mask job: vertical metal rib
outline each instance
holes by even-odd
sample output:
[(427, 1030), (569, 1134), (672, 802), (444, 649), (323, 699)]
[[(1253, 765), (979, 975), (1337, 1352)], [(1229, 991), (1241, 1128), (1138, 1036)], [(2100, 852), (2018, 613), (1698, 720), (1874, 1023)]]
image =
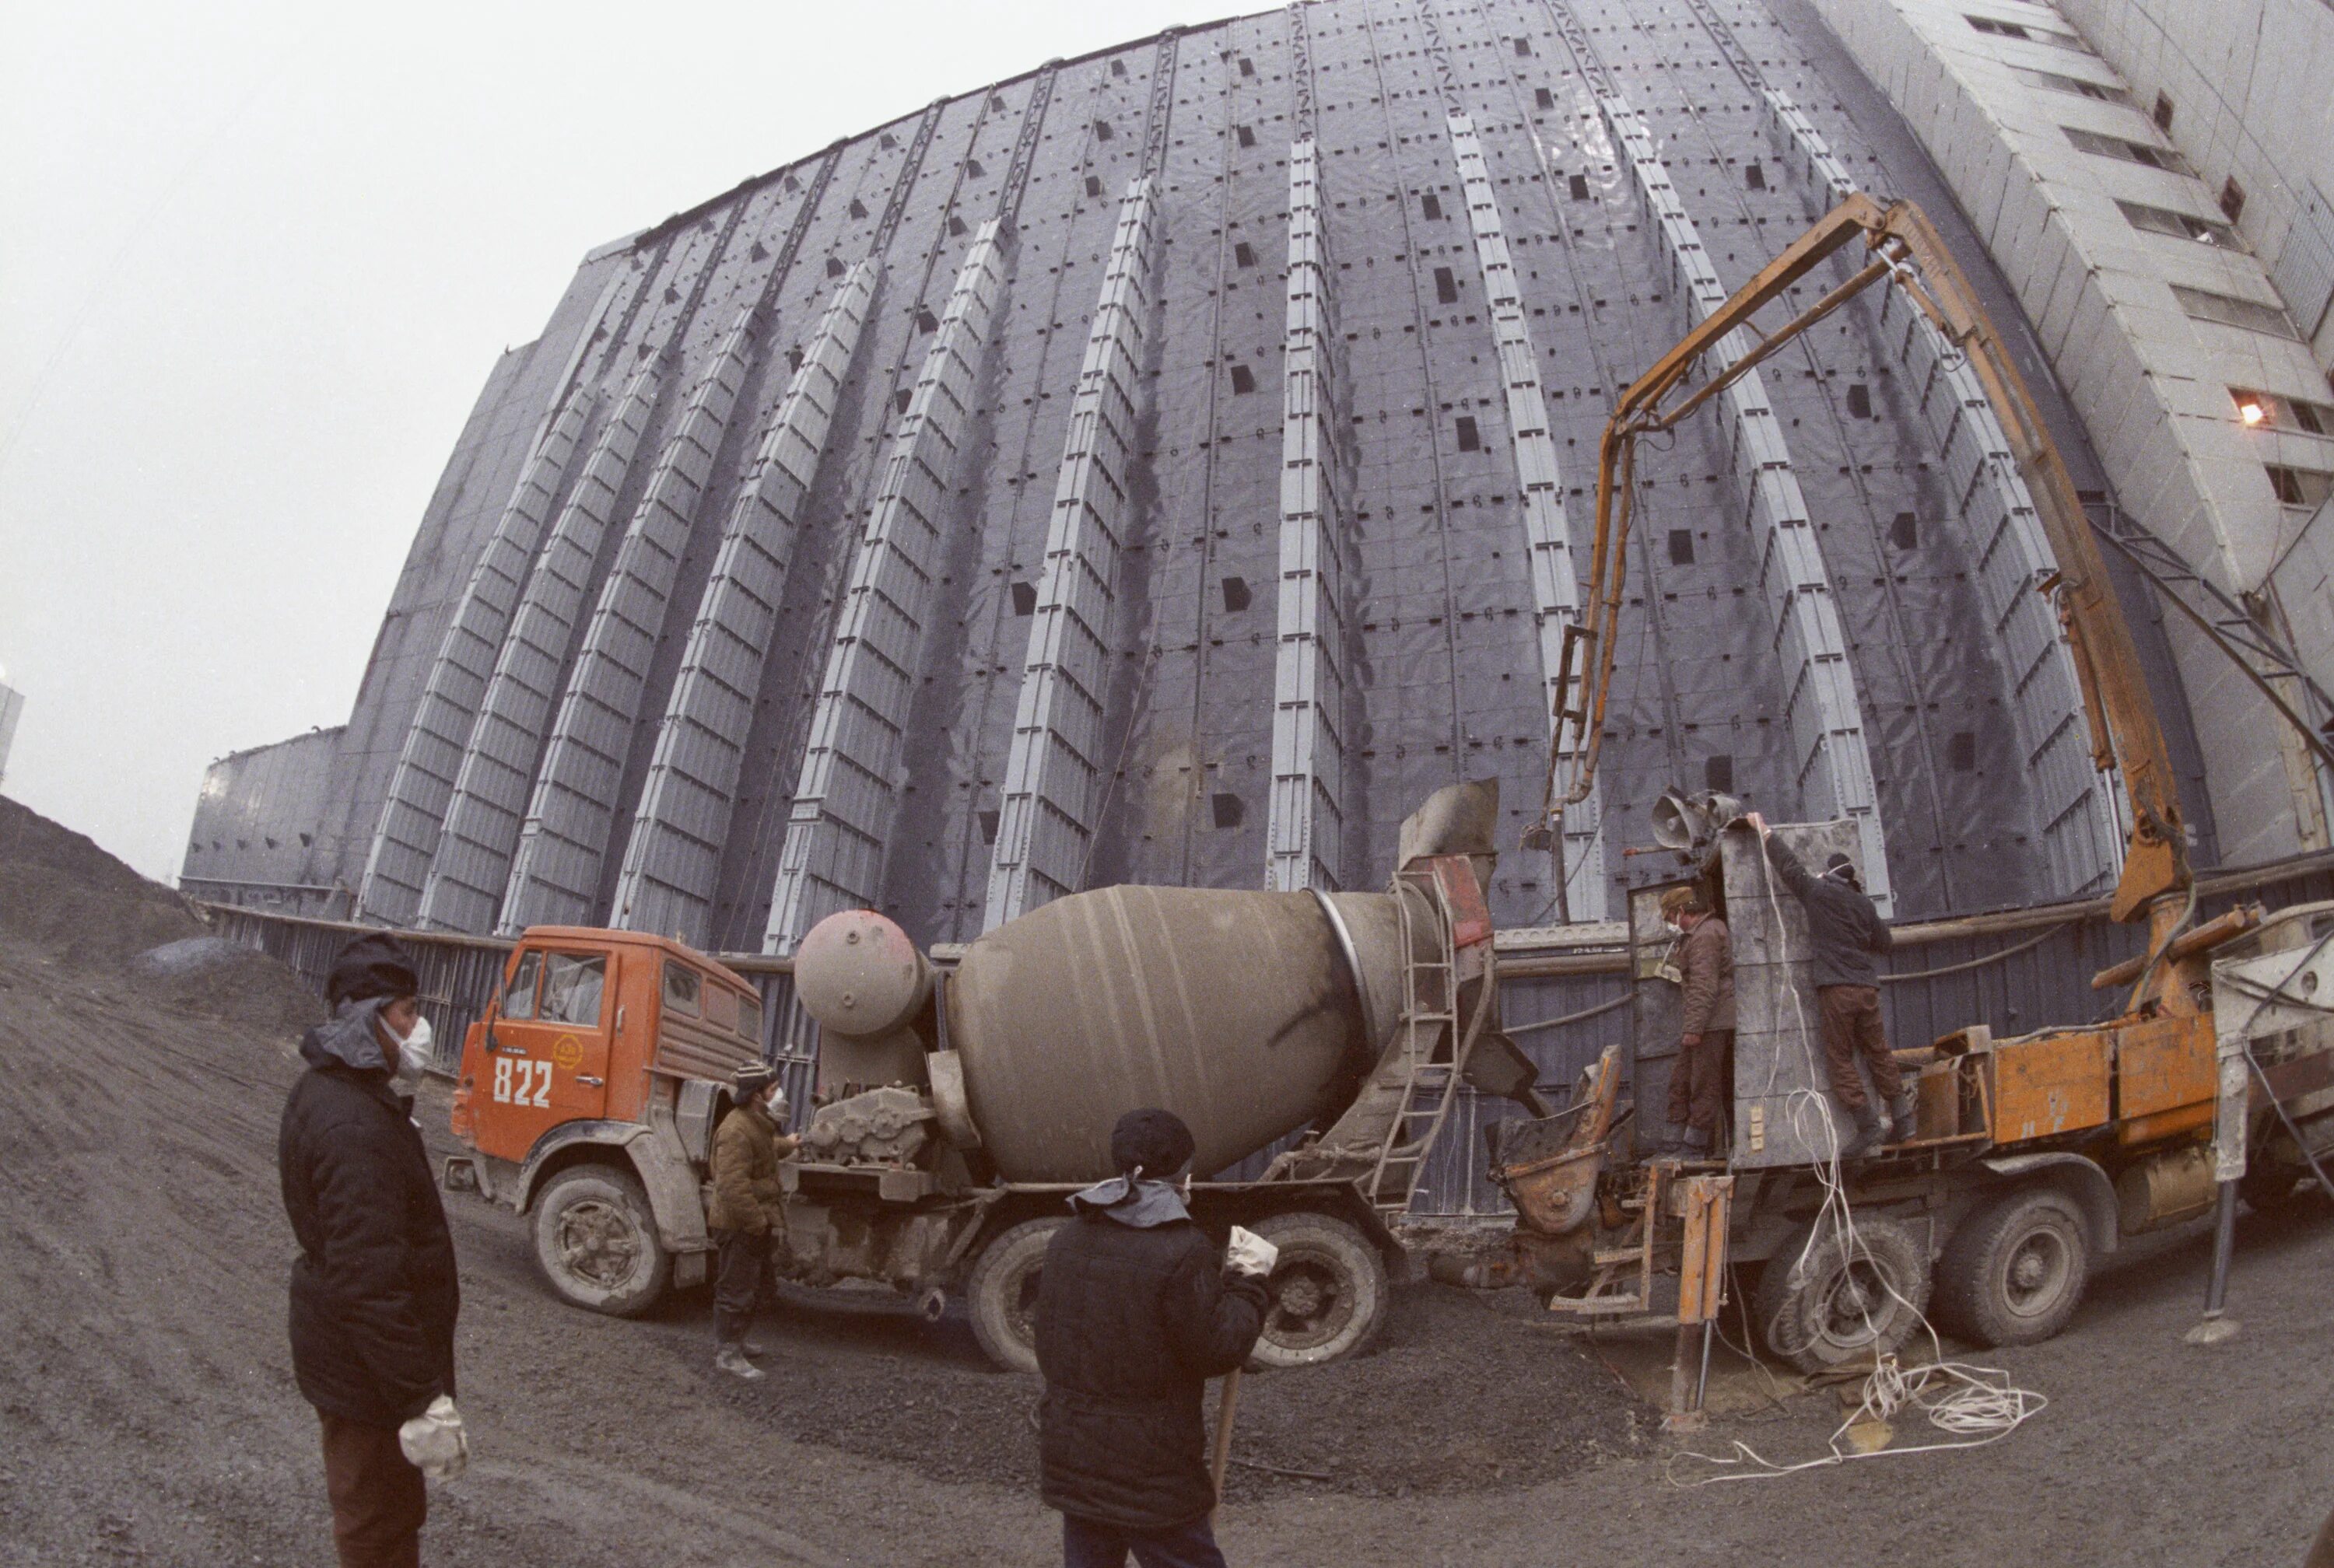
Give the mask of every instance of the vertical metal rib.
[(841, 281), (759, 447), (755, 464), (732, 509), (663, 720), (627, 848), (610, 919), (617, 928), (676, 933), (699, 945), (712, 938), (708, 925), (721, 854), (728, 839), (755, 703), (794, 555), (802, 507), (817, 474), (835, 409), (869, 309), (878, 268), (873, 260), (858, 263)]
[(594, 918), (603, 862), (651, 661), (664, 632), (673, 582), (747, 369), (758, 312), (750, 304), (742, 310), (709, 363), (651, 475), (603, 585), (545, 751), (512, 863), (497, 930), (511, 936), (536, 924), (589, 924)]
[(483, 933), (492, 927), (506, 887), (508, 867), (561, 673), (565, 666), (594, 563), (641, 440), (650, 422), (663, 374), (663, 356), (653, 357), (635, 373), (603, 429), (532, 572), (502, 645), (470, 733), (415, 919), (423, 927)]
[[(1578, 621), (1580, 606), (1558, 457), (1529, 331), (1489, 168), (1470, 116), (1452, 112), (1445, 122), (1461, 184), (1497, 346), (1521, 502), (1543, 689), (1542, 717), (1552, 724), (1565, 628)], [(1603, 832), (1601, 787), (1564, 816), (1561, 906), (1572, 920), (1605, 919), (1608, 881)]]
[[(1278, 602), (1271, 791), (1268, 805), (1266, 886), (1280, 891), (1338, 887), (1343, 822), (1343, 646), (1341, 551), (1347, 525), (1337, 445), (1344, 422), (1334, 361), (1336, 335), (1316, 146), (1308, 133), (1291, 146)], [(1292, 36), (1302, 38), (1303, 23), (1292, 20)], [(1297, 67), (1301, 82), (1307, 68), (1301, 55)]]
[(409, 923), (415, 915), (472, 729), (512, 616), (597, 394), (580, 383), (543, 423), (528, 461), (454, 611), (406, 737), (369, 853), (357, 902), (362, 916), (393, 924)]
[(1001, 217), (984, 223), (960, 269), (944, 315), (886, 458), (881, 489), (852, 565), (849, 587), (830, 649), (773, 890), (764, 948), (782, 954), (825, 914), (873, 899), (894, 817), (905, 728), (912, 702), (958, 450), (968, 423), (976, 373), (1005, 284)]
[(1136, 381), (1152, 297), (1149, 278), (1157, 231), (1152, 176), (1131, 181), (1122, 203), (1073, 402), (1049, 524), (1044, 572), (1032, 620), (1003, 789), (983, 925), (989, 929), (1064, 893), (1078, 890), (1094, 828), (1109, 656), (1108, 633), (1134, 422)]

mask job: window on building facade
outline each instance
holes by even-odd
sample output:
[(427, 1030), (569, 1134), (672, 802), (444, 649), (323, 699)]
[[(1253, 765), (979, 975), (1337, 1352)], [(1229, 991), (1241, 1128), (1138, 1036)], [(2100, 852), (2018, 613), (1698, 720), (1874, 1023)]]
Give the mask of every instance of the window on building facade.
[(2225, 224), (2146, 204), (2117, 199), (2116, 204), (2133, 227), (2204, 244), (2234, 248), (2239, 245), (2236, 232)]
[(2096, 155), (2113, 158), (2178, 174), (2192, 173), (2187, 162), (2175, 151), (2074, 127), (2061, 127), (2064, 133), (2077, 149)]
[(2170, 288), (2185, 312), (2193, 318), (2291, 339), (2299, 335), (2282, 311), (2276, 306), (2175, 284)]

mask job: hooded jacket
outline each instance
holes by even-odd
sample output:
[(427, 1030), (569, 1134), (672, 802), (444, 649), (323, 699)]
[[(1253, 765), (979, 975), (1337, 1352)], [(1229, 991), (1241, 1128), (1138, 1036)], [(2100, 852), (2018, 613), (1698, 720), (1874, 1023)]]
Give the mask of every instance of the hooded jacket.
[(1890, 952), (1894, 937), (1871, 899), (1856, 886), (1835, 876), (1812, 876), (1776, 836), (1766, 840), (1767, 855), (1781, 880), (1804, 906), (1812, 948), (1812, 982), (1817, 988), (1837, 986), (1877, 986), (1878, 977), (1873, 957)]
[(1206, 1380), (1241, 1366), (1260, 1333), (1268, 1300), (1263, 1281), (1224, 1271), (1221, 1256), (1166, 1183), (1116, 1178), (1072, 1199), (1075, 1218), (1058, 1231), (1046, 1250), (1037, 1312), (1037, 1356), (1046, 1386), (1041, 1408), (1041, 1496), (1046, 1504), (1073, 1516), (1137, 1533), (1173, 1529), (1206, 1515), (1216, 1504), (1208, 1467), (1202, 1397)]
[(778, 1129), (760, 1100), (751, 1098), (725, 1116), (715, 1131), (709, 1165), (712, 1197), (707, 1217), (708, 1228), (762, 1235), (784, 1225), (784, 1193), (779, 1180)]
[(1731, 935), (1725, 922), (1714, 914), (1707, 914), (1677, 941), (1678, 965), (1682, 976), (1680, 1034), (1697, 1037), (1715, 1032), (1732, 1032), (1737, 1026), (1737, 1019)]
[(300, 1053), (309, 1065), (288, 1096), (279, 1128), (279, 1171), (284, 1204), (300, 1250), (291, 1270), (289, 1328), (296, 1382), (304, 1397), (323, 1413), (360, 1425), (391, 1429), (422, 1412), (436, 1396), (455, 1394), (453, 1335), (459, 1301), (451, 1237), (409, 1096), (396, 1094), (372, 1026), (381, 1000), (342, 1004), (333, 1019), (304, 1035)]

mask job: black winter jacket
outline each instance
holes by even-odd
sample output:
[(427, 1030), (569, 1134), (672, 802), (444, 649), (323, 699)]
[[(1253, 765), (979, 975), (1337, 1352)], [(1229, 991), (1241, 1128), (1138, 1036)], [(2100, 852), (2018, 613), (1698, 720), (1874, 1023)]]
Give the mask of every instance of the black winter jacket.
[(1216, 1502), (1209, 1474), (1202, 1397), (1206, 1380), (1241, 1366), (1260, 1333), (1268, 1300), (1262, 1280), (1225, 1274), (1219, 1251), (1191, 1220), (1137, 1229), (1091, 1210), (1057, 1232), (1046, 1252), (1037, 1306), (1037, 1353), (1046, 1387), (1041, 1410), (1042, 1500), (1067, 1515), (1139, 1533), (1175, 1528), (1208, 1514)]
[(1833, 986), (1877, 986), (1878, 979), (1873, 956), (1889, 953), (1894, 946), (1890, 928), (1867, 894), (1837, 878), (1812, 876), (1775, 836), (1766, 839), (1767, 854), (1782, 881), (1804, 906), (1813, 948), (1813, 984), (1818, 988)]
[(296, 1382), (303, 1395), (322, 1412), (361, 1425), (392, 1428), (422, 1412), (438, 1394), (454, 1395), (453, 1336), (459, 1302), (454, 1255), (446, 1219), (419, 1130), (410, 1120), (411, 1098), (393, 1093), (386, 1071), (354, 1069), (318, 1043), (322, 1030), (311, 1030), (301, 1049), (312, 1066), (294, 1084), (284, 1110), (279, 1134), (279, 1170), (284, 1201), (300, 1251), (291, 1271), (289, 1326)]

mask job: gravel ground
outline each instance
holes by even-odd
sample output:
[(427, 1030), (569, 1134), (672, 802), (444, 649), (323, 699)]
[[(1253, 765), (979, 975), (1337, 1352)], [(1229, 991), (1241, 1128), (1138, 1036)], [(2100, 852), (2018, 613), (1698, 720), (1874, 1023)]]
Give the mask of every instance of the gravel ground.
[[(1239, 1469), (1219, 1529), (1234, 1560), (1254, 1563), (1623, 1563), (1716, 1561), (1786, 1563), (2292, 1565), (2334, 1495), (2334, 1462), (2319, 1433), (2334, 1390), (2334, 1226), (2308, 1215), (2243, 1221), (2232, 1303), (2242, 1336), (2211, 1352), (2180, 1344), (2200, 1297), (2205, 1237), (2192, 1230), (2120, 1255), (2060, 1340), (1996, 1359), (2052, 1404), (2021, 1433), (1979, 1453), (1897, 1457), (1751, 1484), (1679, 1490), (1664, 1477), (1675, 1450), (1607, 1371), (1509, 1299), (1409, 1285), (1379, 1349), (1345, 1366), (1253, 1379), (1243, 1392), (1239, 1456), (1326, 1481)], [(275, 1193), (274, 1123), (296, 1065), (289, 979), (265, 965), (177, 994), (130, 974), (130, 956), (199, 932), (186, 907), (11, 806), (0, 823), (0, 1564), (329, 1563), (313, 1419), (292, 1387), (282, 1320), (289, 1241)], [(1029, 1496), (1031, 1383), (987, 1370), (960, 1323), (790, 1310), (765, 1330), (775, 1375), (749, 1387), (711, 1373), (701, 1292), (639, 1323), (563, 1308), (535, 1280), (520, 1220), (465, 1199), (450, 1204), (466, 1294), (458, 1352), (477, 1457), (468, 1478), (435, 1493), (424, 1558), (432, 1564), (1036, 1564), (1055, 1560), (1056, 1522)], [(1719, 1423), (1693, 1445), (1715, 1453), (1738, 1438), (1782, 1460), (1819, 1455), (1837, 1408), (1823, 1394)], [(442, 1142), (442, 1103), (423, 1117)]]

